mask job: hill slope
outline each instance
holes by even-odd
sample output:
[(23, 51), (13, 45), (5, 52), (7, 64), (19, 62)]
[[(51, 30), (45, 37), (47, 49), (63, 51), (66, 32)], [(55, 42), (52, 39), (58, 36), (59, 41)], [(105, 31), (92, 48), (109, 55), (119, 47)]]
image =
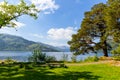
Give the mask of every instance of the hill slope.
[(41, 49), (43, 51), (59, 51), (59, 50), (52, 46), (41, 43), (39, 43), (27, 40), (21, 37), (11, 35), (5, 34), (0, 34), (0, 50), (3, 51), (9, 51), (7, 50), (12, 51), (31, 51), (35, 49)]

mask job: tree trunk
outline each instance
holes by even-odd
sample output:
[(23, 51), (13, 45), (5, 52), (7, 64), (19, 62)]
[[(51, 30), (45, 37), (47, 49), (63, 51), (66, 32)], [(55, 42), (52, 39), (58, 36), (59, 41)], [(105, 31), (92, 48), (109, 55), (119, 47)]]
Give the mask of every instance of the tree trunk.
[(106, 39), (103, 44), (103, 52), (105, 57), (109, 57), (108, 56), (107, 44)]

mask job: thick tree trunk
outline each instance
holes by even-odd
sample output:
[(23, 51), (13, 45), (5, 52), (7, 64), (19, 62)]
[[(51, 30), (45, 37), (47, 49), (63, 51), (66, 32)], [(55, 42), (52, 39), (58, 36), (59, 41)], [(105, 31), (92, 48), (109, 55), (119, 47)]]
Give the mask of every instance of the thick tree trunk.
[(109, 57), (108, 56), (107, 44), (106, 40), (105, 39), (103, 46), (103, 52), (105, 57)]
[(108, 57), (108, 53), (107, 49), (103, 49), (104, 56), (107, 57)]

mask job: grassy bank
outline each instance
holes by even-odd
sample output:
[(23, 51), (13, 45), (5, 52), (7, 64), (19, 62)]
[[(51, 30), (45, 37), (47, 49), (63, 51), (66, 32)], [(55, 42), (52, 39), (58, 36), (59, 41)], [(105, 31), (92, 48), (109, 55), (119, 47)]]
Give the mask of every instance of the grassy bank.
[(25, 68), (25, 67), (20, 68), (20, 65), (19, 64), (15, 65), (1, 65), (0, 68), (0, 80), (120, 80), (120, 76), (119, 78), (120, 72), (120, 67), (118, 67), (104, 63), (89, 64), (87, 63), (88, 64), (82, 63), (68, 63), (70, 64), (65, 64), (69, 67), (67, 68), (55, 68), (51, 69), (48, 67), (43, 67), (35, 66), (33, 67), (29, 64), (26, 65), (30, 67), (29, 68)]

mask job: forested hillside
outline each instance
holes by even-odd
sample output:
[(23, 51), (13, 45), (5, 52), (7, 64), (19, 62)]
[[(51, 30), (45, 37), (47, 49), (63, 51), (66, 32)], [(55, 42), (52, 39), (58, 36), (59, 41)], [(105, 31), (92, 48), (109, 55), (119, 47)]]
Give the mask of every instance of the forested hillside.
[(30, 51), (36, 49), (41, 49), (43, 51), (60, 51), (56, 49), (52, 46), (41, 43), (39, 43), (27, 40), (21, 37), (11, 35), (5, 34), (0, 34), (0, 50), (2, 51), (6, 50), (9, 51), (7, 50), (18, 51)]

